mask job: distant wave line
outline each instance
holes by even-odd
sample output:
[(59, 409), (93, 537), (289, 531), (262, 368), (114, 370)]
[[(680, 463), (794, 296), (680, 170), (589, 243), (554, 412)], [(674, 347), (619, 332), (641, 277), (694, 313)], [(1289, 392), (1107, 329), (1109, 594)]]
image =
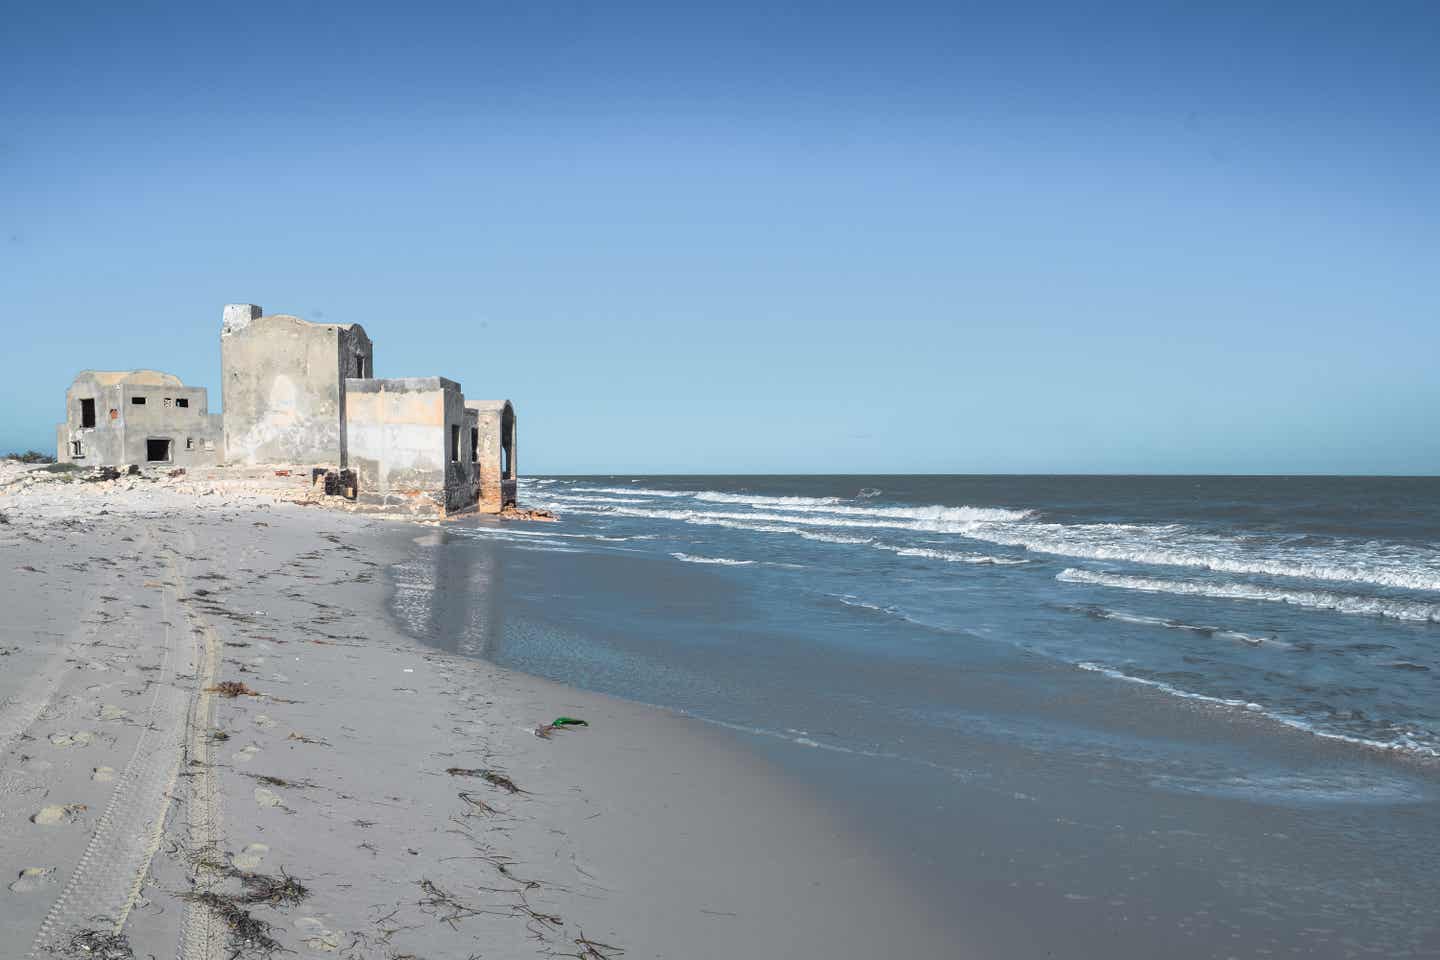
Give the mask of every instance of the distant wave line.
[[(1082, 662), (1075, 665), (1082, 670), (1099, 673), (1110, 678), (1153, 688), (1175, 697), (1236, 709), (1242, 709), (1317, 737), (1344, 742), (1373, 749), (1431, 757), (1440, 757), (1440, 748), (1417, 737), (1417, 731), (1404, 730), (1395, 740), (1380, 740), (1321, 729), (1308, 720), (1269, 709), (1256, 702), (1214, 696), (1188, 691), (1165, 682), (1131, 675), (1121, 670), (1092, 662)], [(1434, 735), (1425, 730), (1421, 735), (1430, 740)]]
[(1145, 592), (1283, 603), (1306, 608), (1351, 614), (1371, 615), (1409, 621), (1440, 622), (1440, 605), (1389, 598), (1355, 596), (1323, 591), (1294, 590), (1254, 584), (1163, 579), (1068, 568), (1057, 574), (1056, 579), (1062, 582), (1085, 584)]

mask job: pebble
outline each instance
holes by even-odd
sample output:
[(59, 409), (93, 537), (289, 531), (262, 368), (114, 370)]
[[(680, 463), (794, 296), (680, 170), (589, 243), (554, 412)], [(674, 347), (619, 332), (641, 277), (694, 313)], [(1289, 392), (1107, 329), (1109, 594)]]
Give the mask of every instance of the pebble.
[(16, 893), (25, 893), (35, 891), (54, 882), (55, 869), (51, 867), (29, 867), (20, 871), (17, 879), (9, 885), (9, 890)]

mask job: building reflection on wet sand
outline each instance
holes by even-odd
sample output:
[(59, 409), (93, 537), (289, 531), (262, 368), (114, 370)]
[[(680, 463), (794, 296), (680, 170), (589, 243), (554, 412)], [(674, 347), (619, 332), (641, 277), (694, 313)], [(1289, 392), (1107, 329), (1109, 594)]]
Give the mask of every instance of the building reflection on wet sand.
[(504, 629), (504, 564), (500, 552), (481, 543), (465, 541), (440, 530), (417, 539), (414, 554), (391, 569), (393, 588), (390, 607), (406, 632), (444, 651), (493, 660), (500, 654)]

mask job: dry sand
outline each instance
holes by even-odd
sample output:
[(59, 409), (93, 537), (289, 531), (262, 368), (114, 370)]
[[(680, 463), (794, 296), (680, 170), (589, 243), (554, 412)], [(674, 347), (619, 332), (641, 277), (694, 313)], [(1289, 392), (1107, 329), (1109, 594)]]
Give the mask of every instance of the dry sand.
[[(568, 956), (606, 958), (965, 956), (964, 945), (939, 941), (934, 924), (881, 858), (822, 811), (824, 805), (719, 732), (685, 718), (420, 648), (392, 628), (385, 612), (385, 568), (424, 527), (281, 502), (285, 486), (142, 477), (101, 484), (71, 483), (8, 463), (0, 468), (0, 603), (0, 956), (177, 957), (186, 960), (277, 955), (408, 958)], [(590, 724), (537, 737), (536, 728), (564, 714)]]

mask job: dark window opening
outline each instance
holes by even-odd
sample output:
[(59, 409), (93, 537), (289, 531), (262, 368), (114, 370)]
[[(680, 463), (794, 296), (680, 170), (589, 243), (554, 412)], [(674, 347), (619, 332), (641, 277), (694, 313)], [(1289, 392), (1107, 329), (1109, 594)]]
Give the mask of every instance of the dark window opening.
[(459, 462), (460, 456), (459, 450), (460, 440), (460, 429), (459, 425), (451, 425), (451, 456), (450, 458), (452, 462)]
[(506, 480), (512, 480), (516, 478), (516, 467), (514, 450), (516, 427), (514, 414), (512, 408), (507, 404), (502, 413), (500, 434), (501, 452), (502, 478)]
[(72, 456), (75, 458), (83, 458), (84, 455), (82, 441), (76, 440), (71, 442), (72, 450)]
[(478, 462), (478, 448), (479, 432), (478, 428), (471, 428), (470, 433), (470, 459), (472, 463)]
[(159, 439), (151, 438), (146, 440), (147, 446), (147, 462), (168, 462), (171, 458), (171, 440), (167, 438)]
[(96, 426), (95, 413), (95, 400), (91, 398), (80, 399), (81, 411), (81, 424), (82, 428), (92, 428)]
[(132, 405), (144, 405), (146, 402), (146, 398), (142, 396), (133, 396), (131, 400)]
[(367, 376), (366, 371), (365, 358), (363, 354), (357, 354), (355, 358), (355, 378), (364, 378)]
[(194, 439), (187, 437), (186, 442), (186, 450), (194, 450)]
[(176, 398), (175, 402), (175, 406), (179, 408), (189, 408), (189, 402), (188, 398)]

